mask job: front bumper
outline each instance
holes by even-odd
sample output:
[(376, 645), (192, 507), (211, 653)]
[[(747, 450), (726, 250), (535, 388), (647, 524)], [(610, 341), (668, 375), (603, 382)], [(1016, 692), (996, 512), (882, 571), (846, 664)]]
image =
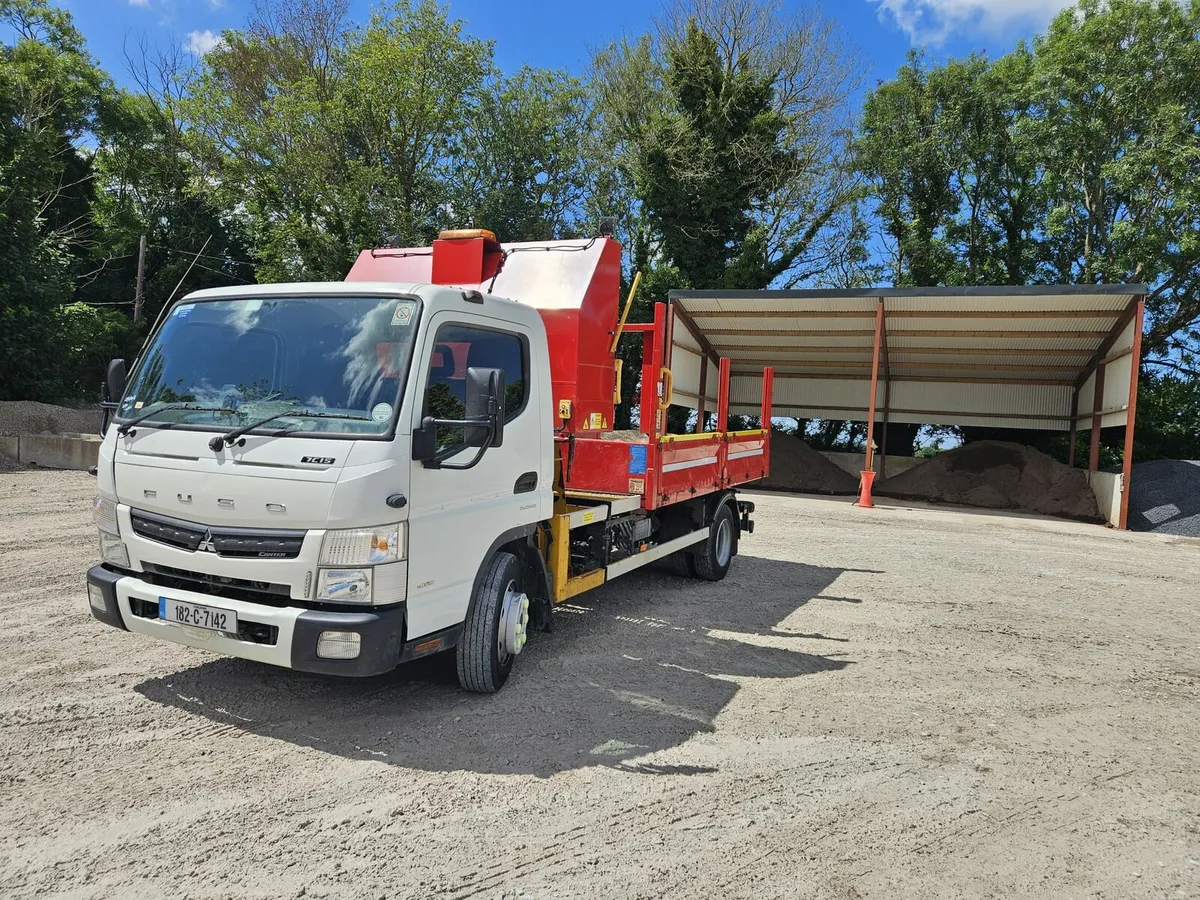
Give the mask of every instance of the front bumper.
[[(405, 607), (329, 612), (290, 606), (278, 607), (155, 585), (130, 574), (125, 574), (97, 564), (87, 572), (88, 585), (99, 589), (103, 608), (91, 603), (93, 616), (111, 626), (200, 649), (302, 671), (357, 677), (376, 675), (392, 670), (400, 662), (405, 636)], [(168, 622), (142, 614), (158, 605), (160, 597), (235, 610), (239, 620), (256, 626), (258, 641)], [(320, 633), (329, 630), (359, 633), (362, 645), (358, 658), (347, 660), (318, 658), (316, 648)], [(260, 640), (265, 633), (275, 636), (273, 642)]]

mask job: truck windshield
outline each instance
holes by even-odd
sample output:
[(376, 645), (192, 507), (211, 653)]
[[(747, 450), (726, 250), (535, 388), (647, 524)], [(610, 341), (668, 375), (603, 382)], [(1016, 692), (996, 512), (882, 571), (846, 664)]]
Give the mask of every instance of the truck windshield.
[[(196, 427), (226, 431), (263, 418), (275, 417), (263, 431), (383, 435), (389, 432), (402, 397), (419, 311), (419, 301), (413, 297), (323, 296), (224, 299), (180, 304), (171, 312), (143, 357), (119, 406), (117, 420), (141, 417), (161, 406), (161, 412), (147, 417), (140, 427)], [(293, 407), (296, 417), (285, 415)]]

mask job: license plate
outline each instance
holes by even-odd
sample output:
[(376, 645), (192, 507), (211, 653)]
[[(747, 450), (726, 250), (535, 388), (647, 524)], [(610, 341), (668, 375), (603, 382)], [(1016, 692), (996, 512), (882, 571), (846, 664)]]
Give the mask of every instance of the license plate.
[(159, 597), (159, 618), (164, 621), (233, 634), (237, 634), (238, 628), (236, 611), (211, 607)]

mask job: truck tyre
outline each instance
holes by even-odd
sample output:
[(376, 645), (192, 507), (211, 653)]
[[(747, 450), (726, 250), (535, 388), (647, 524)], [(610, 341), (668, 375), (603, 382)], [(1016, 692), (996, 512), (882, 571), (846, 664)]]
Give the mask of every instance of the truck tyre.
[(671, 569), (674, 574), (681, 577), (696, 578), (695, 558), (690, 550), (678, 550), (667, 558)]
[(515, 597), (517, 603), (524, 603), (523, 621), (520, 627), (522, 645), (524, 640), (524, 624), (527, 620), (528, 601), (521, 589), (521, 567), (515, 554), (501, 551), (495, 554), (489, 562), (472, 601), (456, 651), (458, 681), (465, 690), (483, 693), (494, 693), (504, 685), (511, 671), (519, 645), (515, 653), (507, 644), (504, 624), (506, 604), (511, 606)]
[(717, 509), (710, 524), (710, 534), (692, 556), (697, 577), (710, 581), (718, 581), (724, 578), (728, 571), (737, 548), (737, 526), (733, 511), (728, 503), (722, 503)]

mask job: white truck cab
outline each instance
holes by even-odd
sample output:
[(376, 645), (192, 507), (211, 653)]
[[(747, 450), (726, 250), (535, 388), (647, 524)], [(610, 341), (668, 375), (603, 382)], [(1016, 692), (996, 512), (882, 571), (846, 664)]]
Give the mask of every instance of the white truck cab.
[[(99, 619), (127, 630), (221, 653), (303, 670), (360, 676), (388, 671), (418, 646), (462, 625), (480, 564), (494, 544), (524, 538), (552, 513), (553, 456), (546, 332), (536, 310), (506, 299), (429, 284), (312, 283), (198, 291), (171, 309), (132, 373), (100, 449), (96, 509), (104, 561), (88, 575), (92, 609)], [(469, 368), (498, 369), (504, 373), (503, 437), (481, 454), (462, 428), (439, 428), (433, 447), (439, 467), (413, 459), (412, 440), (427, 415), (464, 419)]]

